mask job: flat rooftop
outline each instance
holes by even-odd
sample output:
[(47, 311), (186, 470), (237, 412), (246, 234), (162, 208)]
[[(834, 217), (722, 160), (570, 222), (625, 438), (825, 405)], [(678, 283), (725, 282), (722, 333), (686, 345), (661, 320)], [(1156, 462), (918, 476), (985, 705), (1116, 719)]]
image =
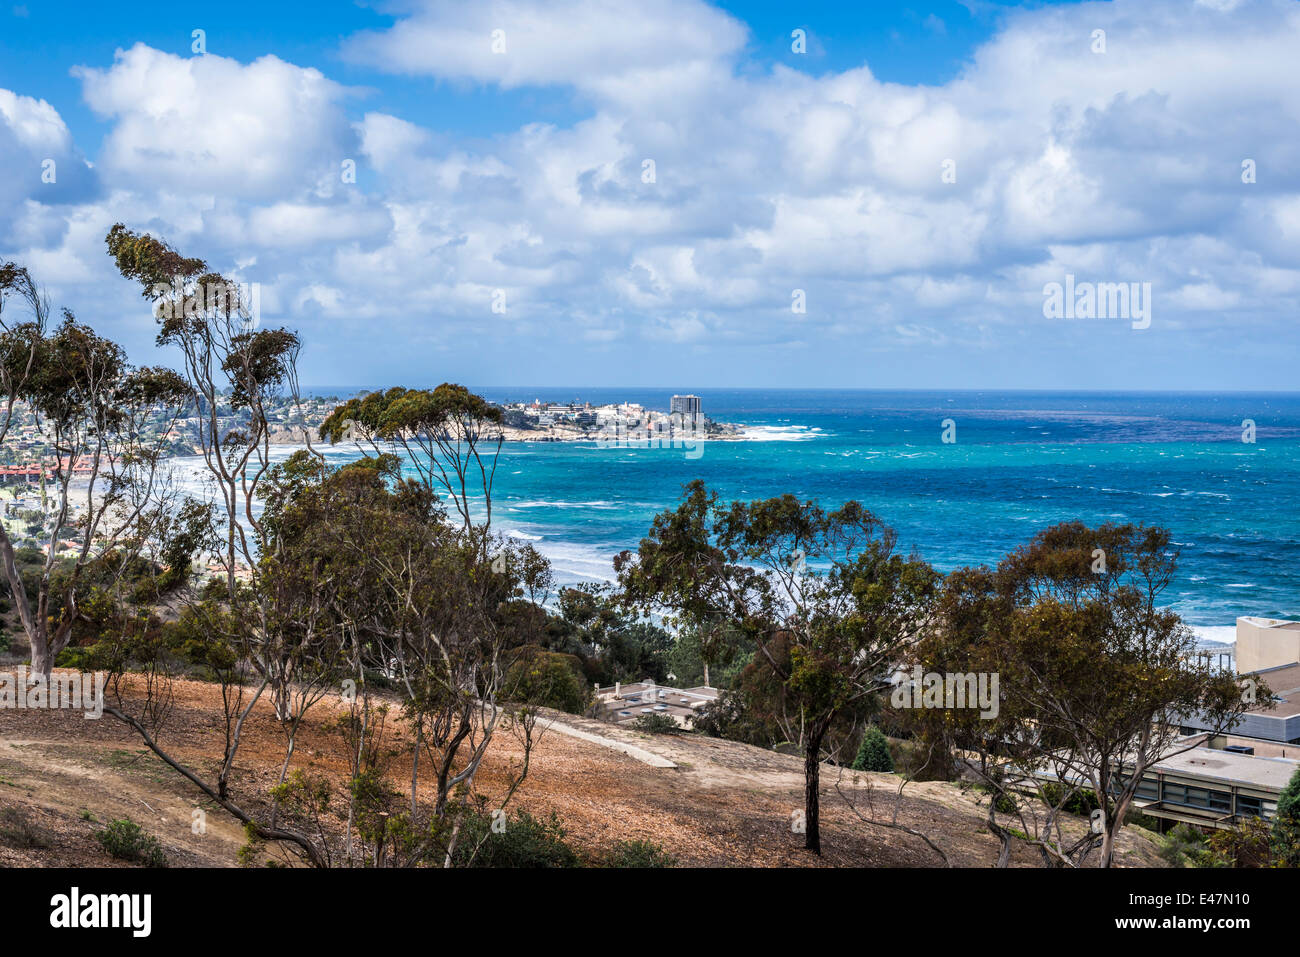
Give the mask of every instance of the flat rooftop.
[(1260, 701), (1257, 705), (1247, 709), (1247, 713), (1268, 715), (1280, 717), (1300, 714), (1300, 662), (1275, 667), (1255, 672), (1254, 676), (1260, 678), (1270, 689), (1275, 700), (1271, 702)]
[(1239, 784), (1280, 790), (1285, 787), (1300, 766), (1300, 761), (1239, 754), (1199, 747), (1158, 761), (1151, 770), (1185, 774)]
[(596, 693), (600, 701), (600, 716), (620, 724), (632, 722), (644, 715), (657, 714), (668, 715), (688, 723), (693, 720), (701, 706), (715, 700), (719, 693), (718, 689), (710, 687), (698, 687), (687, 689), (680, 689), (645, 681), (618, 685), (618, 698), (613, 687), (597, 687)]

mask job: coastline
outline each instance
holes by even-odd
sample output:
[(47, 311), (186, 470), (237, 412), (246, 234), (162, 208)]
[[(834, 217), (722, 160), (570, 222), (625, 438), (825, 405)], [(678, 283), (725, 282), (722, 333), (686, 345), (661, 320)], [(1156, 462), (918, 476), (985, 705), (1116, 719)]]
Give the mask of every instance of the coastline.
[[(495, 430), (502, 436), (503, 441), (532, 443), (552, 442), (642, 443), (649, 442), (688, 443), (753, 441), (756, 437), (745, 431), (744, 425), (718, 423), (713, 431), (636, 429), (614, 431), (599, 428), (585, 429), (559, 424), (526, 429), (502, 425)], [(310, 431), (312, 445), (318, 445), (323, 441), (315, 437), (316, 433), (305, 426), (271, 432), (268, 438), (269, 445), (306, 447), (305, 435)]]

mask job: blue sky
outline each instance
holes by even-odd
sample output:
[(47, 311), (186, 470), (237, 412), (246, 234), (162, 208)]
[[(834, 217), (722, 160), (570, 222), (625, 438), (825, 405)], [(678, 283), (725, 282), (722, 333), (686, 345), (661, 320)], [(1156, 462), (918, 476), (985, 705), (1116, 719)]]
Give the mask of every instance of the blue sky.
[[(29, 264), (57, 302), (126, 344), (136, 362), (158, 362), (148, 305), (111, 271), (101, 240), (113, 221), (152, 231), (261, 291), (261, 322), (300, 330), (305, 382), (460, 382), (505, 384), (1144, 389), (1294, 389), (1300, 259), (1299, 5), (1279, 0), (1197, 0), (1011, 5), (980, 2), (878, 5), (582, 0), (281, 4), (265, 2), (102, 4), (0, 0), (0, 257)], [(1150, 284), (1150, 322), (1048, 317), (1044, 289), (1070, 276), (1081, 282)], [(192, 52), (192, 30), (205, 30), (206, 53)], [(805, 32), (805, 53), (792, 50), (791, 31)]]

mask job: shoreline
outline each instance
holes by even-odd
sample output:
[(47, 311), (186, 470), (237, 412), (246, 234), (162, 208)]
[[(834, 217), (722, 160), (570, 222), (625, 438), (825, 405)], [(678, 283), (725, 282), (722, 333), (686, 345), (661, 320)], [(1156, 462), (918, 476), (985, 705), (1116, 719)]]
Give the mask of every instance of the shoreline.
[[(499, 431), (504, 442), (538, 443), (543, 442), (591, 442), (617, 445), (647, 443), (666, 443), (676, 445), (692, 445), (711, 441), (726, 442), (757, 441), (742, 425), (725, 424), (724, 431), (711, 433), (686, 430), (681, 431), (627, 430), (612, 432), (607, 430), (549, 426), (532, 429), (525, 429), (509, 426), (500, 426)], [(306, 448), (305, 436), (306, 426), (276, 431), (268, 436), (268, 443), (273, 446), (298, 446)], [(313, 430), (312, 445), (317, 447), (328, 446), (325, 440), (317, 439)], [(189, 454), (201, 454), (197, 449)]]

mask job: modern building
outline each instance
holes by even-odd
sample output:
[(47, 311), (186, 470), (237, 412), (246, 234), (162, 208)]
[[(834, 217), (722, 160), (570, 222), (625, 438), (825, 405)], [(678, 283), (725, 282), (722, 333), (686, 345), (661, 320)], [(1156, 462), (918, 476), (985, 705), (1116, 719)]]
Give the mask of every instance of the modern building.
[[(1237, 623), (1236, 664), (1248, 706), (1239, 719), (1211, 742), (1211, 746), (1231, 747), (1250, 754), (1300, 759), (1300, 622), (1242, 616)], [(1187, 733), (1220, 730), (1200, 713), (1179, 718), (1181, 727)]]
[(1237, 619), (1236, 632), (1236, 656), (1237, 668), (1242, 675), (1300, 662), (1300, 621), (1244, 616)]
[(670, 402), (670, 419), (675, 429), (698, 431), (703, 431), (705, 427), (705, 422), (702, 410), (702, 401), (700, 397), (692, 394), (686, 395), (672, 395)]
[(1136, 804), (1143, 812), (1166, 821), (1189, 823), (1207, 827), (1227, 827), (1248, 817), (1273, 818), (1280, 793), (1300, 767), (1300, 622), (1244, 616), (1237, 620), (1236, 666), (1248, 707), (1231, 727), (1219, 734), (1213, 723), (1200, 714), (1180, 717), (1184, 745), (1199, 735), (1197, 746), (1157, 762), (1143, 777), (1136, 793)]
[(1230, 827), (1244, 819), (1255, 817), (1268, 821), (1274, 816), (1280, 794), (1300, 766), (1300, 761), (1277, 757), (1265, 757), (1205, 746), (1208, 742), (1159, 761), (1145, 773), (1135, 792), (1134, 805), (1144, 813), (1166, 822), (1180, 822), (1215, 828)]
[(626, 684), (618, 683), (611, 687), (597, 687), (595, 693), (598, 704), (598, 717), (619, 724), (631, 724), (641, 717), (656, 714), (669, 716), (681, 727), (689, 729), (693, 726), (694, 718), (700, 708), (716, 700), (719, 693), (717, 688), (701, 687), (682, 689), (659, 685), (648, 678), (638, 682)]

